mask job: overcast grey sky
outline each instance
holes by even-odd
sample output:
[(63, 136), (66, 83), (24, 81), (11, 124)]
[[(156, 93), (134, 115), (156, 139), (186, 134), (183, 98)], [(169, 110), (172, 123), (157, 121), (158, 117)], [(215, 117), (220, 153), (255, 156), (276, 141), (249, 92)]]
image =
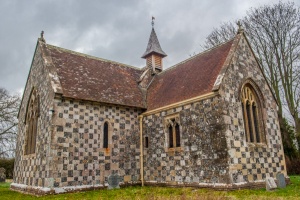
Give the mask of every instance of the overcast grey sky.
[[(206, 36), (223, 22), (238, 20), (243, 17), (250, 8), (278, 2), (277, 0), (174, 0), (128, 0), (124, 1), (106, 0), (32, 0), (0, 0), (0, 85), (13, 93), (23, 91), (34, 52), (37, 39), (41, 31), (45, 31), (44, 37), (47, 43), (99, 57), (143, 68), (145, 61), (141, 57), (146, 48), (151, 29), (151, 16), (155, 17), (155, 29), (162, 48), (169, 55), (164, 60), (164, 68), (169, 67), (187, 58), (195, 52), (200, 53), (202, 49), (200, 45), (204, 43)], [(300, 5), (300, 0), (295, 0), (296, 5)]]

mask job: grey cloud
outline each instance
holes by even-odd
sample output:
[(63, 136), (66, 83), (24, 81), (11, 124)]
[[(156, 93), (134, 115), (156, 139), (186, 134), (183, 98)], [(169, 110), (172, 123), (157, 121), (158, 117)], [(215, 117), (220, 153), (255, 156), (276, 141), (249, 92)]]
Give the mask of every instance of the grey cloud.
[(56, 0), (41, 1), (37, 0), (20, 1), (14, 0), (1, 0), (0, 5), (0, 86), (14, 92), (24, 87), (26, 82), (37, 39), (41, 30), (45, 30), (45, 40), (49, 43), (73, 50), (78, 50), (96, 56), (136, 66), (142, 67), (145, 62), (141, 57), (146, 48), (151, 29), (151, 15), (156, 16), (155, 28), (163, 50), (169, 55), (165, 59), (165, 67), (169, 67), (187, 58), (194, 52), (198, 53), (202, 50), (200, 44), (204, 42), (205, 38), (214, 27), (218, 27), (221, 22), (236, 19), (244, 15), (247, 9), (254, 7), (258, 4), (270, 4), (271, 0), (240, 1), (236, 0), (201, 1), (195, 0), (185, 1), (181, 0), (167, 1), (152, 0), (142, 1), (138, 0), (114, 1), (97, 0), (81, 1), (66, 0), (62, 1)]

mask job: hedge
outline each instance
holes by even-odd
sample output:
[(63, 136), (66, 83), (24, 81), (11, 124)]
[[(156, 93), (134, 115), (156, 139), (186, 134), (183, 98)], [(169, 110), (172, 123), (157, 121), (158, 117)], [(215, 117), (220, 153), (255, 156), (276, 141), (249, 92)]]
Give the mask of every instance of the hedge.
[(15, 159), (13, 158), (11, 159), (0, 159), (0, 169), (1, 167), (5, 168), (6, 172), (6, 179), (11, 179), (13, 178), (14, 164)]

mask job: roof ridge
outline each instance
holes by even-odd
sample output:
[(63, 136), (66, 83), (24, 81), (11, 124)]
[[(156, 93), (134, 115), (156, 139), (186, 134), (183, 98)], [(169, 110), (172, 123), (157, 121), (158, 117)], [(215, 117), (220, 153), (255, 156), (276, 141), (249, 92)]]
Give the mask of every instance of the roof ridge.
[(50, 44), (46, 44), (47, 48), (49, 45), (50, 47), (59, 49), (76, 55), (85, 57), (93, 59), (102, 61), (106, 62), (120, 65), (124, 67), (127, 67), (139, 70), (141, 71), (143, 69), (134, 66), (122, 63), (119, 62), (106, 59), (94, 56), (83, 53), (68, 49), (61, 47), (55, 46)]
[(159, 72), (158, 76), (165, 73), (166, 72), (173, 69), (182, 64), (186, 62), (195, 58), (196, 57), (208, 52), (217, 48), (229, 42), (234, 40), (235, 37), (225, 42), (219, 44), (211, 48), (201, 52), (195, 55), (180, 62), (164, 70), (160, 73)]

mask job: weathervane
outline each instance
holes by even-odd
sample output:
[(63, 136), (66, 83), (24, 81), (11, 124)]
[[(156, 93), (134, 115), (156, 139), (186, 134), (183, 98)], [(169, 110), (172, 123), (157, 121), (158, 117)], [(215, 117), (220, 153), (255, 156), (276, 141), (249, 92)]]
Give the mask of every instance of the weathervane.
[(156, 17), (152, 16), (152, 24), (151, 22), (152, 26), (153, 28), (154, 26), (154, 22), (155, 18)]

